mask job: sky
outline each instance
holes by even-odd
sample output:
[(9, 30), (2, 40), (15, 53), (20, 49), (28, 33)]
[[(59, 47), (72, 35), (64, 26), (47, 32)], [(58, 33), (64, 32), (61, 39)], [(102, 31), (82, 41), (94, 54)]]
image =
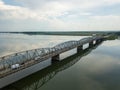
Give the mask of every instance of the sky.
[(0, 31), (120, 31), (120, 0), (0, 0)]

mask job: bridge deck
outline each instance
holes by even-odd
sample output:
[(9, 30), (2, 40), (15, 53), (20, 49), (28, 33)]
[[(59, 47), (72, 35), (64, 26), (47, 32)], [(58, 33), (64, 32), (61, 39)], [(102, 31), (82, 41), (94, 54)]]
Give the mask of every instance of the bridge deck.
[[(88, 43), (89, 43), (95, 40), (103, 39), (103, 37), (88, 37), (77, 41), (68, 41), (57, 45), (51, 48), (42, 48), (30, 50), (16, 53), (14, 54), (8, 55), (0, 58), (0, 78), (5, 77), (5, 76), (16, 72), (31, 66), (35, 64), (39, 63), (47, 59), (56, 55), (60, 54), (69, 50), (85, 44)], [(10, 67), (13, 65), (16, 65), (14, 64), (19, 64), (19, 67), (14, 69)]]

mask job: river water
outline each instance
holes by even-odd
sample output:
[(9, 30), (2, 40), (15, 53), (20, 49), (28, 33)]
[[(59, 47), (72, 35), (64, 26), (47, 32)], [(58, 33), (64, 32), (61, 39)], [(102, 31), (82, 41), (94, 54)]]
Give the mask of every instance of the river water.
[[(57, 62), (50, 66), (45, 69), (38, 72), (25, 78), (14, 83), (8, 86), (1, 90), (120, 90), (120, 52), (119, 54), (120, 48), (120, 39), (115, 39), (117, 40), (111, 40), (102, 42), (101, 44), (95, 47), (87, 49), (83, 53), (79, 54), (76, 54), (61, 61), (62, 62)], [(4, 56), (13, 53), (31, 49), (48, 47), (52, 47), (62, 42), (68, 41), (71, 40), (78, 40), (87, 36), (59, 36), (39, 35), (35, 35), (15, 34), (6, 34), (1, 33), (0, 36), (0, 56)]]

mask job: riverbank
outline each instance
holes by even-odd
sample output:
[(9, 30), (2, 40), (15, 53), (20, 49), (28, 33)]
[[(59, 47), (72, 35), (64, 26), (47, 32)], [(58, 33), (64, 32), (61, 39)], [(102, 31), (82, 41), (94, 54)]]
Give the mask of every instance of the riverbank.
[(94, 34), (99, 35), (105, 35), (112, 34), (119, 35), (120, 37), (120, 31), (66, 31), (62, 32), (64, 31), (60, 32), (62, 31), (56, 32), (52, 31), (50, 32), (46, 32), (48, 31), (42, 32), (37, 31), (33, 32), (34, 31), (30, 32), (0, 32), (1, 33), (12, 33), (21, 34), (34, 35), (63, 35), (76, 36), (90, 36)]

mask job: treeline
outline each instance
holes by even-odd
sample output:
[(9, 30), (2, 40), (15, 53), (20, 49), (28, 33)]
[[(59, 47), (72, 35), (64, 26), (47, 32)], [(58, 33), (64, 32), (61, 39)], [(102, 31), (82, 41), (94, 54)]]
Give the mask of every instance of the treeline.
[(11, 33), (22, 34), (35, 35), (67, 35), (80, 36), (90, 36), (94, 34), (98, 35), (96, 34), (101, 35), (107, 35), (112, 34), (119, 35), (120, 37), (120, 32), (118, 31), (119, 32), (109, 31), (80, 31), (82, 32), (78, 31), (73, 31), (67, 32), (69, 31), (64, 32), (60, 31), (62, 32), (37, 32), (39, 31), (35, 32), (37, 31), (33, 32), (34, 31), (30, 32), (0, 32), (3, 33)]

